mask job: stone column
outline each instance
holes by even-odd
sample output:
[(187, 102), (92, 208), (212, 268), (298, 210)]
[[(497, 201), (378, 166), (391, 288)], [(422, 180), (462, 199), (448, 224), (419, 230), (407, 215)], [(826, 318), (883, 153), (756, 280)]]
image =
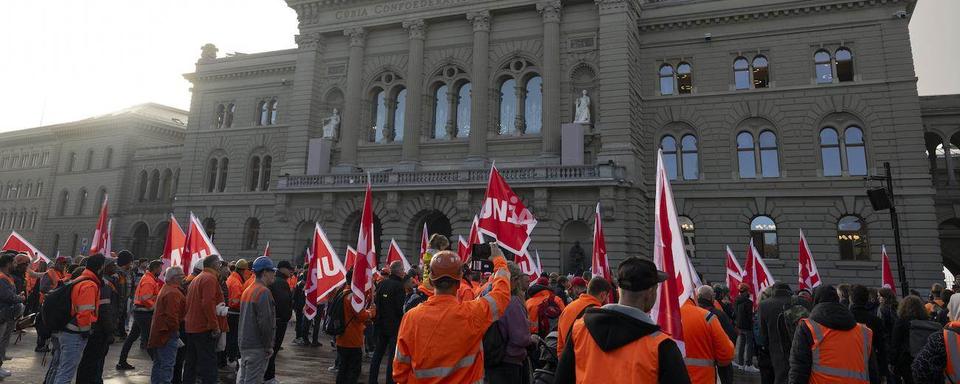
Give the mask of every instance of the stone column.
[(946, 168), (948, 185), (957, 185), (956, 175), (954, 171), (955, 167), (951, 154), (952, 145), (949, 138), (943, 140), (943, 146), (945, 154), (945, 166)]
[(548, 0), (540, 2), (536, 6), (543, 19), (543, 47), (542, 124), (541, 131), (543, 142), (541, 157), (547, 163), (554, 163), (559, 161), (561, 141), (560, 120), (560, 80), (561, 76), (560, 61), (560, 34), (561, 0)]
[(411, 20), (402, 23), (403, 28), (407, 29), (409, 36), (408, 58), (406, 82), (407, 94), (405, 107), (403, 141), (402, 148), (402, 159), (401, 164), (406, 168), (412, 169), (416, 167), (419, 161), (419, 145), (422, 134), (421, 115), (423, 96), (423, 71), (424, 41), (427, 27), (423, 20)]
[[(286, 109), (285, 115), (286, 119), (285, 124), (288, 124), (285, 157), (280, 165), (282, 170), (279, 174), (287, 173), (295, 175), (300, 175), (305, 173), (307, 161), (307, 153), (310, 127), (320, 124), (323, 118), (320, 109), (321, 98), (319, 94), (323, 76), (319, 75), (322, 64), (322, 52), (324, 48), (324, 39), (320, 33), (310, 33), (296, 36), (295, 40), (298, 46), (296, 69), (293, 79), (291, 99), (284, 108), (281, 100), (281, 107)], [(278, 160), (278, 154), (273, 154), (275, 160)]]
[(515, 86), (516, 106), (514, 134), (525, 134), (526, 130), (526, 118), (525, 114), (526, 98), (527, 93), (525, 84), (521, 82), (517, 81)]
[(489, 49), (490, 15), (489, 11), (467, 13), (467, 19), (472, 22), (474, 33), (472, 70), (473, 76), (471, 102), (471, 127), (469, 135), (469, 154), (466, 160), (468, 166), (486, 167), (487, 151), (487, 138), (489, 133), (488, 120), (489, 86), (487, 82), (489, 75)]
[(397, 102), (395, 97), (389, 97), (385, 99), (386, 115), (382, 134), (386, 143), (393, 143), (396, 137), (395, 116)]
[(361, 104), (363, 59), (366, 33), (365, 29), (361, 27), (355, 27), (344, 30), (344, 35), (348, 37), (350, 41), (349, 58), (345, 102), (341, 125), (340, 159), (336, 172), (352, 172), (357, 165), (357, 149), (360, 132)]

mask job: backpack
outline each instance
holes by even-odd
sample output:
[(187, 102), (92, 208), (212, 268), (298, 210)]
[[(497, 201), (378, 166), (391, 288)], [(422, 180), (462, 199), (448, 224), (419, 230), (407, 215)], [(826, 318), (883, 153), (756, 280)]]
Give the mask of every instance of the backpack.
[(914, 319), (909, 322), (909, 352), (911, 357), (916, 357), (919, 352), (927, 342), (931, 334), (942, 330), (943, 326), (939, 323), (935, 321)]
[(947, 309), (932, 301), (929, 303), (933, 305), (929, 316), (931, 320), (939, 322), (944, 325), (949, 321), (947, 317), (948, 313)]
[(801, 320), (809, 317), (809, 309), (795, 302), (791, 305), (789, 305), (777, 316), (777, 327), (782, 345), (784, 347), (784, 351), (788, 356), (796, 330)]
[(553, 298), (557, 297), (552, 291), (548, 291), (550, 294), (547, 299), (540, 303), (537, 308), (538, 318), (538, 334), (541, 338), (545, 337), (555, 326), (562, 311)]
[(507, 342), (500, 329), (500, 321), (496, 320), (490, 325), (484, 334), (482, 342), (484, 361), (484, 366), (487, 368), (495, 367), (501, 364), (506, 354), (506, 346)]
[(58, 287), (48, 292), (41, 307), (41, 317), (44, 324), (51, 332), (63, 331), (72, 319), (72, 291), (74, 286), (83, 281), (90, 280), (87, 278), (78, 278), (62, 284)]
[(347, 291), (341, 290), (333, 298), (328, 304), (328, 310), (323, 322), (323, 330), (327, 335), (336, 336), (344, 334), (349, 323), (345, 320), (344, 303)]

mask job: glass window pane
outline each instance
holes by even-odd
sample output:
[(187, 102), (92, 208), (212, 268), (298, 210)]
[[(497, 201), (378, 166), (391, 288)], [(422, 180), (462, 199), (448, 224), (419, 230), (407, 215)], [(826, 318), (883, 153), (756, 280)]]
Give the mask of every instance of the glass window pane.
[(386, 124), (387, 114), (386, 100), (384, 91), (379, 91), (376, 96), (375, 122), (375, 126), (373, 127), (374, 133), (374, 137), (372, 141), (377, 142), (383, 142), (383, 130)]
[(404, 133), (405, 109), (407, 90), (403, 89), (397, 94), (396, 107), (394, 118), (394, 127), (395, 135), (394, 142), (403, 142)]
[(770, 149), (766, 150), (761, 150), (761, 161), (762, 173), (763, 177), (779, 177), (778, 151), (775, 149)]
[(677, 78), (678, 92), (681, 94), (690, 94), (692, 91), (692, 68), (690, 64), (686, 63), (681, 63), (677, 69)]
[(542, 110), (542, 78), (539, 76), (535, 76), (528, 80), (526, 87), (525, 112), (524, 116), (526, 124), (526, 129), (525, 133), (529, 134), (534, 133), (539, 133), (541, 130), (542, 120), (541, 116)]
[(747, 59), (742, 57), (737, 57), (739, 58), (735, 59), (734, 65), (734, 69), (744, 69), (742, 70), (748, 69), (749, 65)]
[(685, 180), (694, 180), (698, 179), (699, 174), (698, 163), (698, 152), (683, 152), (682, 157), (683, 175)]
[(471, 118), (471, 90), (472, 88), (470, 83), (466, 83), (460, 87), (457, 115), (458, 127), (458, 137), (469, 137)]
[(849, 145), (856, 144), (863, 144), (863, 133), (860, 127), (852, 126), (847, 128), (844, 132), (844, 138), (845, 144)]
[(670, 154), (664, 153), (663, 155), (664, 165), (667, 175), (670, 180), (677, 180), (677, 156), (675, 152)]
[(765, 149), (776, 148), (777, 146), (776, 139), (776, 135), (771, 131), (765, 131), (760, 134), (759, 139), (760, 148)]
[(753, 61), (753, 68), (754, 88), (767, 88), (769, 83), (768, 60), (763, 56), (756, 56)]
[(666, 65), (661, 66), (659, 72), (660, 76), (672, 76), (673, 74), (673, 67), (670, 65), (664, 64)]
[(672, 95), (674, 92), (673, 87), (674, 89), (674, 79), (672, 75), (668, 76), (665, 76), (661, 74), (660, 79), (660, 91), (661, 95)]
[(753, 144), (753, 138), (751, 134), (747, 132), (740, 132), (737, 137), (737, 145), (739, 149), (753, 149), (754, 145)]
[(746, 89), (750, 89), (750, 80), (749, 71), (745, 69), (746, 70), (735, 70), (735, 85), (736, 89), (741, 90)]
[(447, 136), (446, 130), (446, 126), (448, 119), (448, 112), (449, 104), (448, 106), (447, 86), (445, 85), (439, 87), (435, 93), (435, 99), (434, 134), (434, 138), (443, 138)]
[(852, 55), (850, 51), (844, 48), (842, 48), (836, 51), (836, 59), (837, 75), (838, 81), (842, 82), (853, 81), (853, 70)]
[(671, 136), (666, 136), (662, 139), (661, 143), (661, 147), (665, 153), (671, 152), (675, 152), (676, 150), (676, 140)]
[(740, 178), (756, 178), (756, 168), (754, 154), (753, 150), (745, 151), (738, 151), (738, 156), (739, 170)]
[(839, 147), (823, 147), (821, 151), (823, 166), (823, 176), (841, 176), (841, 166), (840, 151)]
[(816, 70), (817, 82), (822, 84), (827, 83), (832, 83), (833, 79), (832, 69), (830, 63), (823, 64), (816, 64)]
[(826, 128), (820, 131), (820, 142), (821, 146), (838, 145), (838, 135), (835, 129), (831, 128)]
[(815, 53), (815, 63), (828, 63), (832, 60), (831, 59), (830, 53), (824, 50), (820, 50)]
[(517, 101), (516, 98), (516, 85), (515, 80), (511, 79), (506, 81), (501, 85), (500, 92), (500, 119), (499, 134), (509, 134), (515, 132), (516, 108)]
[(256, 156), (252, 158), (250, 168), (249, 170), (250, 174), (249, 191), (255, 191), (259, 185), (260, 169), (260, 156)]
[(867, 166), (865, 156), (865, 148), (862, 146), (847, 146), (846, 150), (847, 154), (848, 168), (849, 175), (855, 175), (860, 176), (867, 175)]
[(682, 139), (682, 149), (684, 152), (693, 151), (697, 151), (697, 141), (695, 136), (691, 135), (685, 135)]

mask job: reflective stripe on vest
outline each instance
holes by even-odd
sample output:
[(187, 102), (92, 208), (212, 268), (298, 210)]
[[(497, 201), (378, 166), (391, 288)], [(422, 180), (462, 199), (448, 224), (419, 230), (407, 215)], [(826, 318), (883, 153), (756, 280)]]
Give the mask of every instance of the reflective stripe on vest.
[(944, 341), (946, 345), (947, 357), (947, 366), (945, 370), (945, 375), (949, 378), (951, 382), (956, 383), (960, 382), (960, 371), (957, 370), (960, 368), (960, 345), (960, 334), (954, 331), (947, 329), (943, 330)]
[(394, 360), (400, 362), (400, 363), (409, 364), (411, 363), (411, 360), (410, 356), (407, 356), (403, 354), (400, 350), (397, 350), (395, 354)]
[(684, 358), (684, 360), (687, 366), (708, 367), (715, 367), (715, 360), (706, 359)]
[(466, 368), (472, 366), (476, 361), (477, 356), (482, 352), (482, 345), (479, 343), (475, 351), (469, 355), (457, 361), (453, 366), (443, 367), (438, 367), (426, 369), (418, 369), (414, 368), (413, 370), (415, 377), (419, 379), (436, 378), (443, 378), (448, 376), (459, 369)]
[(99, 303), (102, 305), (103, 304), (110, 304), (111, 300), (112, 299), (107, 298), (105, 299), (100, 299)]
[(498, 313), (498, 306), (494, 298), (488, 294), (483, 296), (482, 297), (489, 303), (491, 312), (491, 321), (497, 321), (499, 316)]
[(824, 337), (824, 333), (820, 324), (812, 320), (807, 320), (813, 331), (815, 344), (817, 347), (813, 348), (812, 355), (812, 371), (834, 376), (860, 380), (869, 380), (869, 363), (870, 347), (869, 343), (870, 339), (867, 327), (857, 324), (861, 331), (864, 355), (864, 371), (856, 371), (833, 367), (823, 366), (820, 360), (820, 345)]
[(85, 332), (90, 331), (91, 327), (92, 326), (79, 327), (71, 323), (68, 323), (65, 328), (68, 330), (76, 332)]

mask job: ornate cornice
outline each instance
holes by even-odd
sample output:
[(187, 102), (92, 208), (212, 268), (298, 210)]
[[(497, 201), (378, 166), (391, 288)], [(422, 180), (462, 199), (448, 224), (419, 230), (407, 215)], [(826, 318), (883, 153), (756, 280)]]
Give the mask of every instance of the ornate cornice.
[(367, 33), (363, 27), (352, 27), (344, 30), (344, 36), (350, 37), (350, 47), (362, 47), (365, 45), (365, 41)]
[(247, 77), (251, 77), (271, 75), (291, 73), (295, 72), (296, 65), (288, 65), (288, 66), (265, 68), (248, 69), (244, 70), (227, 72), (203, 73), (202, 74), (194, 73), (185, 74), (184, 77), (191, 82), (200, 81), (212, 81), (234, 79)]
[(560, 0), (548, 0), (546, 1), (542, 1), (536, 4), (536, 9), (541, 15), (545, 23), (559, 23), (561, 18), (561, 10), (562, 6)]
[(295, 36), (295, 41), (300, 49), (313, 49), (322, 50), (325, 45), (325, 40), (322, 34), (317, 32), (310, 33), (300, 34)]
[(600, 11), (625, 11), (631, 8), (632, 0), (595, 0), (595, 3), (598, 7)]
[(410, 20), (402, 22), (402, 27), (408, 31), (410, 39), (417, 39), (421, 40), (425, 39), (427, 27), (426, 23), (421, 18), (416, 20)]
[(483, 32), (481, 31), (489, 32), (490, 28), (490, 11), (479, 11), (477, 12), (469, 12), (466, 16), (467, 20), (471, 21), (473, 25), (474, 32)]

